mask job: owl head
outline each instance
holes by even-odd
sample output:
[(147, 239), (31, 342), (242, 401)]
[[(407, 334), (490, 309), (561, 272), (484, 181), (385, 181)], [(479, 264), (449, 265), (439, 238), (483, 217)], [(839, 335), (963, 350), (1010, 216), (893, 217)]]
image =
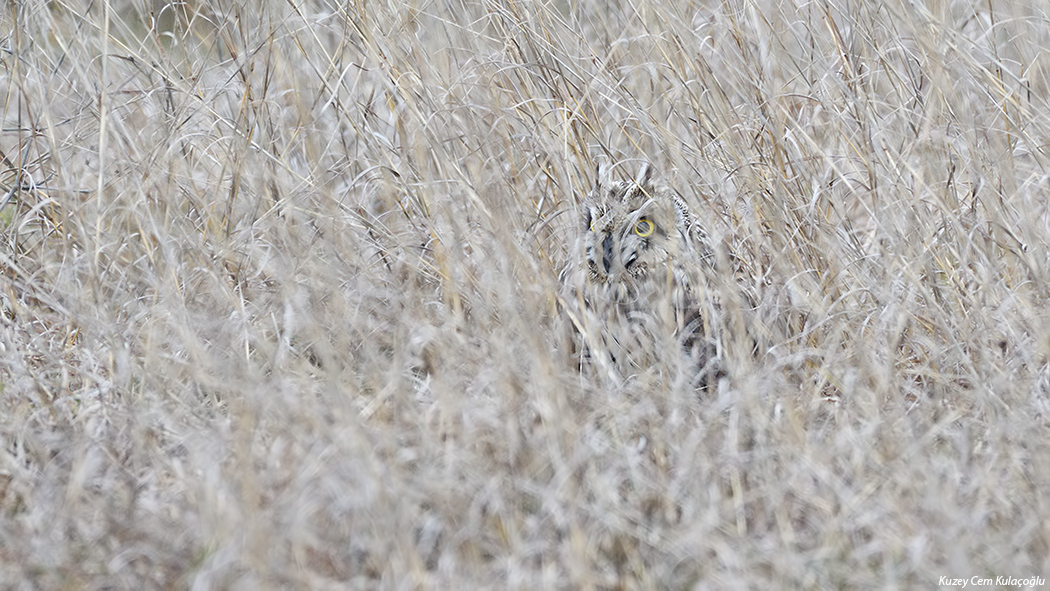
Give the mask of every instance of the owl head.
[(688, 226), (685, 210), (668, 191), (654, 186), (652, 180), (652, 167), (646, 163), (633, 180), (626, 182), (612, 182), (605, 180), (599, 166), (597, 183), (582, 201), (583, 249), (591, 280), (601, 283), (635, 283), (643, 277), (657, 273), (667, 274), (669, 262), (681, 255), (686, 238), (684, 229)]

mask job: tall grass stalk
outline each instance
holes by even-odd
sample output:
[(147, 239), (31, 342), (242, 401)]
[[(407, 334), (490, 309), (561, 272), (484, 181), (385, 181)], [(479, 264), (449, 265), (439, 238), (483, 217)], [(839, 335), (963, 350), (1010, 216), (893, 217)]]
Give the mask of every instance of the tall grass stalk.
[[(0, 221), (0, 585), (6, 588), (399, 588), (931, 588), (943, 577), (1050, 575), (1050, 308), (1047, 303), (1050, 169), (1050, 17), (1043, 2), (767, 1), (296, 1), (285, 3), (28, 0), (7, 4), (2, 17)], [(581, 196), (590, 188), (599, 159), (626, 176), (649, 161), (741, 262), (757, 303), (754, 327), (771, 346), (735, 367), (723, 388), (705, 394), (656, 383), (602, 381), (577, 366), (562, 341), (559, 272), (573, 254)]]

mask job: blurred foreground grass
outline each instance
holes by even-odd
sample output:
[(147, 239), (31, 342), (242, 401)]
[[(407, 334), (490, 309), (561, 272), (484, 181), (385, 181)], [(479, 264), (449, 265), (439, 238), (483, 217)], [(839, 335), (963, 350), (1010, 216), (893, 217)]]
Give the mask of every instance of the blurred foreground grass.
[[(1042, 2), (771, 2), (304, 2), (15, 2), (2, 9), (3, 98), (0, 239), (0, 581), (5, 588), (931, 588), (943, 577), (1050, 575), (1050, 331), (1047, 324), (1050, 16)], [(577, 202), (602, 157), (630, 172), (647, 159), (750, 267), (773, 349), (735, 372), (727, 389), (704, 396), (659, 385), (595, 383), (558, 349), (558, 274), (574, 237)]]

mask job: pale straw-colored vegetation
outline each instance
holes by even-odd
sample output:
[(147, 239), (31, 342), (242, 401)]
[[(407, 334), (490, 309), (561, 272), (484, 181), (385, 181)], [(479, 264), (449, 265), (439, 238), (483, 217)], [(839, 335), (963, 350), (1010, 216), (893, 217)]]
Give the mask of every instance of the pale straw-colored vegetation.
[[(2, 8), (0, 234), (0, 587), (15, 589), (516, 589), (935, 588), (941, 576), (1050, 576), (1050, 304), (1050, 212), (1050, 14), (1045, 2), (852, 0), (387, 1), (191, 2), (23, 0)], [(647, 160), (745, 265), (759, 294), (755, 325), (772, 348), (736, 360), (722, 389), (701, 393), (656, 380), (615, 383), (576, 366), (564, 343), (558, 278), (579, 227), (577, 201), (590, 187), (599, 158), (626, 177)]]

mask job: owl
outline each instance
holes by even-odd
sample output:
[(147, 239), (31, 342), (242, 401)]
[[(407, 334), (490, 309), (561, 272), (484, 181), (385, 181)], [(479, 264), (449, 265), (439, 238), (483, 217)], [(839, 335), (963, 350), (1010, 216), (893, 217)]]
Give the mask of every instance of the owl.
[(644, 165), (632, 181), (616, 182), (605, 179), (599, 166), (595, 187), (578, 203), (581, 216), (573, 260), (562, 279), (567, 283), (566, 312), (576, 333), (576, 353), (581, 366), (589, 366), (618, 383), (636, 376), (659, 374), (672, 380), (686, 379), (694, 385), (705, 388), (723, 375), (718, 362), (718, 341), (708, 321), (716, 311), (716, 304), (704, 287), (715, 260), (707, 236), (679, 195), (654, 183), (652, 166)]

